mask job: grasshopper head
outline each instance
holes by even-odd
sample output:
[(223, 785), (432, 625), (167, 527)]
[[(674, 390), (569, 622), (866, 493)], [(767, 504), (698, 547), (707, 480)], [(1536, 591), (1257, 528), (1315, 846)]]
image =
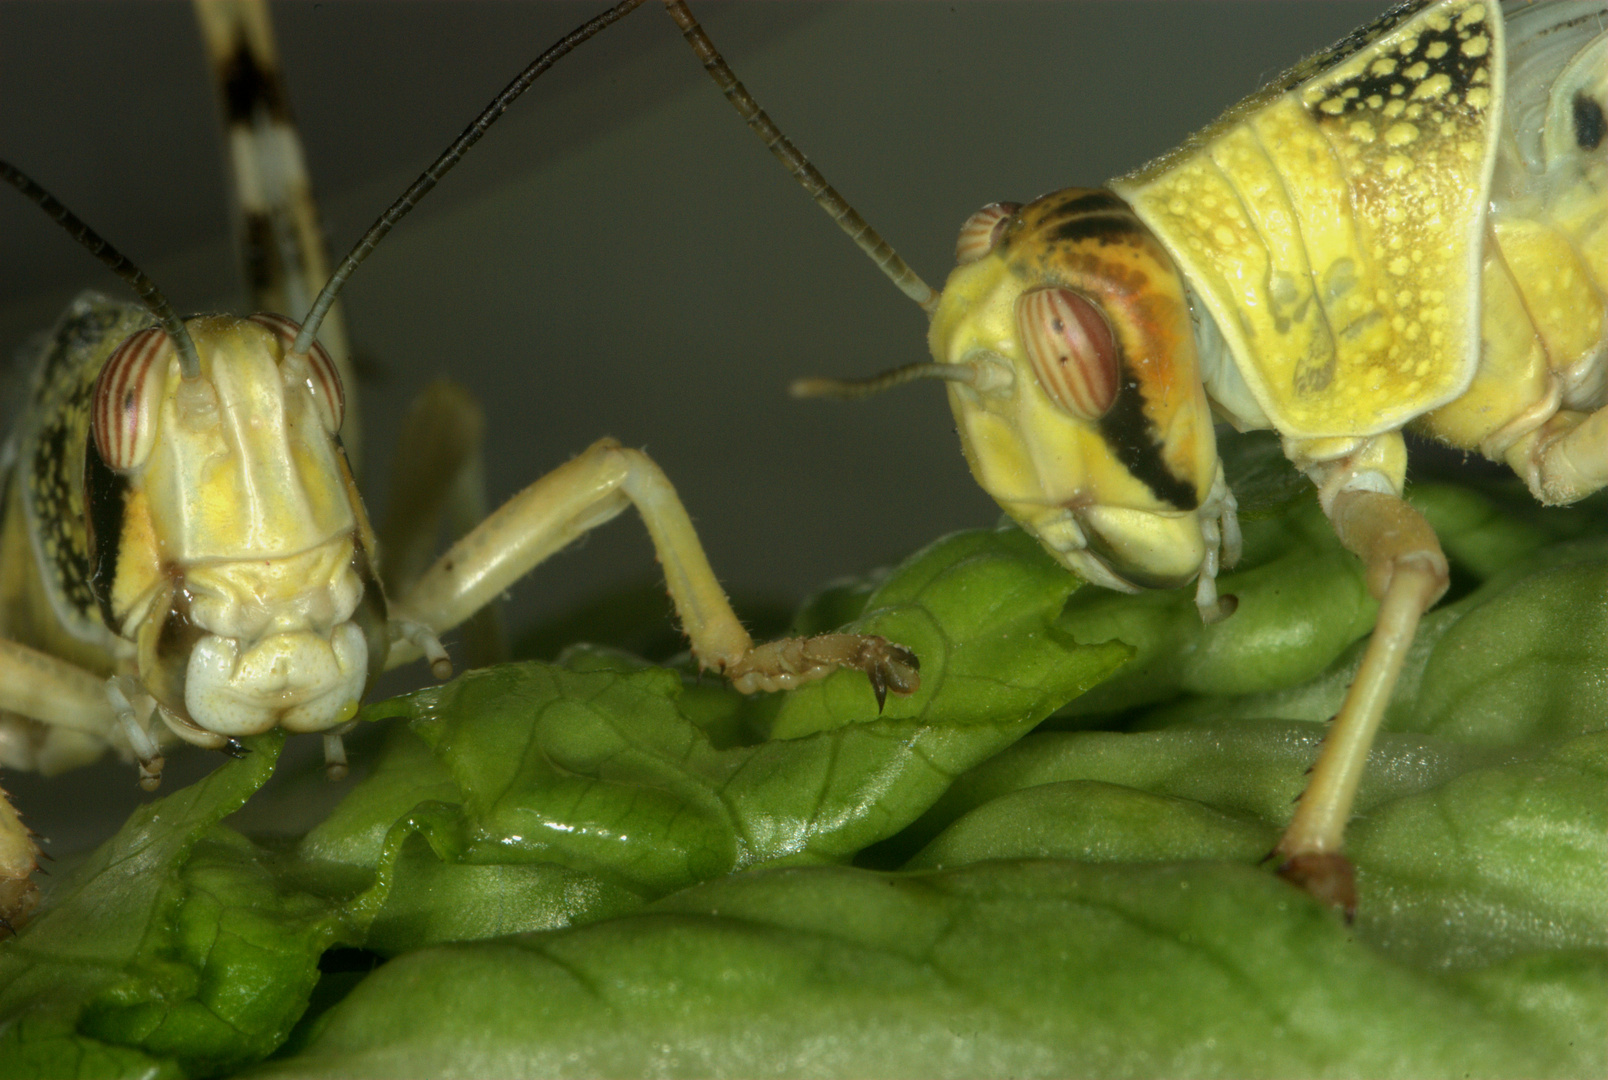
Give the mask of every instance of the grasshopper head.
[(199, 376), (185, 379), (170, 339), (156, 327), (133, 336), (106, 362), (95, 385), (85, 474), (94, 561), (94, 586), (108, 627), (134, 644), (141, 683), (159, 702), (164, 720), (182, 737), (206, 745), (280, 726), (296, 731), (321, 731), (348, 721), (384, 661), (389, 643), (383, 597), (369, 565), (370, 533), (337, 437), (344, 405), (338, 374), (320, 348), (303, 357), (288, 351), (297, 327), (278, 316), (200, 317), (186, 322), (200, 358)]
[(1185, 584), (1216, 556), (1217, 521), (1227, 495), (1221, 483), (1212, 419), (1202, 386), (1183, 281), (1167, 253), (1120, 199), (1107, 191), (1067, 189), (1022, 206), (993, 203), (968, 220), (956, 249), (960, 264), (950, 276), (930, 326), (929, 347), (939, 364), (970, 365), (975, 377), (949, 383), (950, 400), (969, 465), (981, 486), (1060, 561), (1090, 582), (1126, 591)]

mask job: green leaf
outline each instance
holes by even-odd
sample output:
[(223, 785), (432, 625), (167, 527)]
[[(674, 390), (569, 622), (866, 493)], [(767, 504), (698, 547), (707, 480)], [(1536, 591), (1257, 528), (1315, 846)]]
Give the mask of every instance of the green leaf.
[(337, 906), (280, 878), (266, 854), (217, 822), (243, 803), (271, 774), (284, 736), (276, 734), (252, 739), (246, 759), (227, 763), (200, 782), (138, 809), (116, 836), (95, 852), (51, 898), (48, 906), (0, 955), (0, 1016), (11, 1018), (0, 1037), (0, 1076), (218, 1073), (261, 1058), (281, 1042), (299, 1016), (317, 976), (318, 957), (341, 933)]
[[(940, 540), (892, 572), (830, 588), (797, 618), (801, 631), (824, 632), (842, 618), (918, 648), (924, 688), (878, 715), (864, 676), (846, 673), (792, 694), (750, 699), (610, 648), (568, 648), (561, 663), (505, 666), (365, 710), (394, 724), (366, 779), (305, 836), (253, 842), (221, 822), (267, 777), (278, 741), (145, 809), (50, 897), (34, 924), (0, 949), (0, 1076), (214, 1075), (260, 1062), (283, 1075), (759, 1074), (996, 1075), (1604, 1075), (1608, 1018), (1608, 552), (1600, 510), (1547, 511), (1464, 489), (1414, 488), (1454, 564), (1454, 598), (1426, 618), (1364, 777), (1348, 839), (1362, 900), (1350, 929), (1257, 865), (1287, 819), (1373, 618), (1354, 561), (1264, 452), (1263, 517), (1247, 526), (1246, 560), (1222, 585), (1242, 600), (1234, 618), (1204, 629), (1186, 592), (1125, 597), (1084, 590), (1017, 529), (979, 530)], [(1030, 730), (1055, 709), (1060, 724), (1110, 730)], [(276, 820), (268, 808), (230, 822)]]
[(384, 955), (397, 955), (435, 943), (472, 940), (536, 930), (551, 929), (613, 917), (639, 909), (645, 902), (636, 894), (592, 875), (551, 863), (474, 864), (443, 860), (420, 834), (410, 834), (394, 865), (386, 900), (378, 912), (364, 940), (364, 947)]
[[(877, 590), (859, 628), (912, 644), (923, 658), (923, 688), (908, 700), (892, 699), (880, 718), (863, 674), (846, 672), (785, 697), (773, 716), (773, 739), (751, 745), (717, 746), (706, 730), (717, 694), (738, 710), (738, 695), (726, 689), (700, 691), (697, 717), (689, 716), (682, 677), (596, 652), (578, 653), (564, 667), (531, 663), (478, 672), (385, 706), (388, 715), (405, 715), (434, 762), (422, 767), (418, 742), (395, 742), (377, 772), (302, 845), (306, 856), (376, 865), (387, 827), (418, 797), (461, 805), (459, 849), (444, 857), (474, 865), (539, 864), (563, 869), (525, 878), (520, 888), (570, 889), (577, 873), (613, 912), (630, 897), (653, 897), (760, 862), (842, 860), (901, 829), (943, 792), (955, 775), (1017, 739), (1050, 711), (1115, 669), (1129, 653), (1122, 645), (1079, 648), (1050, 625), (1075, 582), (1018, 530), (978, 530), (944, 539), (908, 561)], [(538, 906), (580, 912), (551, 897)]]
[[(387, 736), (383, 750), (366, 777), (337, 805), (332, 814), (303, 837), (298, 850), (303, 859), (377, 868), (383, 856), (386, 840), (393, 827), (419, 804), (429, 802), (459, 803), (463, 797), (446, 768), (435, 757), (428, 746), (404, 725), (394, 725)], [(387, 702), (364, 713), (367, 719), (388, 708), (394, 711), (398, 706)]]
[[(1608, 947), (1608, 848), (1608, 732), (1510, 752), (1479, 750), (1412, 735), (1384, 735), (1372, 754), (1347, 845), (1359, 871), (1359, 929), (1373, 944), (1431, 966), (1488, 963), (1531, 949)], [(915, 869), (1029, 855), (1115, 862), (1218, 857), (1256, 863), (1267, 853), (1287, 820), (1323, 733), (1316, 725), (1250, 722), (1217, 728), (1187, 727), (1144, 733), (1044, 733), (1025, 740), (965, 776), (898, 841), (902, 851), (926, 845), (908, 864)]]
[[(908, 560), (865, 601), (864, 613), (844, 629), (881, 635), (912, 648), (921, 659), (921, 690), (907, 698), (889, 697), (884, 715), (888, 719), (909, 719), (937, 725), (1004, 724), (1037, 720), (1105, 678), (1130, 652), (1119, 644), (1081, 650), (1054, 622), (1078, 583), (1021, 530), (1008, 526), (999, 529), (966, 531), (943, 538)], [(841, 672), (786, 697), (768, 733), (771, 738), (790, 739), (872, 720), (875, 706), (863, 675)]]
[[(1473, 745), (1511, 746), (1534, 740), (1571, 736), (1601, 729), (1608, 717), (1608, 680), (1581, 676), (1608, 669), (1608, 537), (1551, 545), (1503, 568), (1462, 600), (1431, 611), (1424, 619), (1406, 659), (1384, 725), (1387, 730), (1424, 732)], [(1310, 681), (1266, 692), (1180, 700), (1156, 710), (1139, 722), (1146, 726), (1273, 717), (1322, 721), (1337, 713), (1367, 643), (1360, 641)]]
[(1266, 691), (1309, 679), (1323, 671), (1345, 648), (1371, 630), (1378, 606), (1367, 594), (1361, 563), (1340, 545), (1313, 500), (1289, 504), (1280, 516), (1245, 523), (1245, 553), (1237, 569), (1218, 578), (1219, 591), (1239, 599), (1234, 616), (1210, 626), (1203, 625), (1189, 590), (1153, 592), (1131, 597), (1092, 589), (1074, 596), (1056, 626), (1082, 644), (1118, 639), (1138, 649), (1134, 662), (1110, 681), (1075, 701), (1063, 715), (1087, 716), (1116, 712), (1173, 698), (1181, 694), (1240, 694)]
[(1425, 964), (1466, 967), (1541, 950), (1608, 950), (1608, 747), (1608, 731), (1547, 745), (1544, 752), (1468, 771), (1424, 793), (1382, 804), (1352, 824), (1347, 849), (1358, 866), (1358, 888), (1367, 899), (1358, 916), (1358, 931), (1380, 947)]
[(1602, 959), (1579, 956), (1486, 969), (1473, 978), (1447, 977), (1400, 965), (1356, 944), (1338, 918), (1264, 872), (1225, 864), (1092, 865), (1052, 860), (1002, 863), (930, 874), (887, 874), (837, 867), (749, 873), (684, 891), (640, 914), (569, 930), (476, 945), (425, 949), (383, 967), (333, 1010), (305, 1051), (264, 1075), (349, 1077), (411, 1075), (583, 1076), (850, 1075), (907, 1076), (1570, 1076), (1601, 1074), (1607, 1022), (1589, 1006), (1604, 984)]

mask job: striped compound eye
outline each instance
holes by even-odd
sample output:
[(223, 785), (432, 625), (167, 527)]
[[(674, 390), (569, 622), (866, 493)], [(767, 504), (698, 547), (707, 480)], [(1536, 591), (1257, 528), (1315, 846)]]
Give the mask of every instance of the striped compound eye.
[(166, 333), (157, 326), (135, 333), (119, 346), (102, 368), (95, 384), (91, 408), (91, 429), (96, 450), (109, 468), (121, 472), (133, 471), (145, 462), (155, 441), (159, 406), (171, 364), (176, 354)]
[(1109, 410), (1116, 397), (1119, 381), (1119, 365), (1112, 331), (1104, 316), (1090, 301), (1068, 289), (1052, 287), (1025, 293), (1016, 301), (1017, 328), (1041, 386), (1061, 409), (1084, 420), (1097, 420)]
[[(304, 382), (312, 397), (324, 427), (332, 434), (339, 432), (344, 416), (344, 392), (338, 372), (330, 357), (316, 339), (306, 361)], [(250, 320), (270, 329), (280, 338), (287, 355), (301, 327), (286, 317), (270, 313), (260, 313), (250, 317)]]
[(1020, 208), (1021, 203), (997, 202), (989, 204), (973, 214), (961, 228), (956, 247), (956, 256), (958, 264), (965, 264), (977, 261), (989, 253), (997, 243), (1006, 223)]

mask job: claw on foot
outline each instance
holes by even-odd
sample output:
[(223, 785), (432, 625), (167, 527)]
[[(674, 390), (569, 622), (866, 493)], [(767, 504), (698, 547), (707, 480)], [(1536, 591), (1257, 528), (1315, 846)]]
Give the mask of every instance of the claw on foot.
[(910, 649), (875, 635), (827, 634), (814, 637), (785, 639), (756, 647), (724, 671), (734, 687), (744, 693), (789, 689), (818, 680), (843, 667), (866, 673), (881, 712), (888, 692), (907, 696), (920, 688), (919, 660)]
[(1354, 920), (1357, 903), (1354, 868), (1346, 857), (1337, 853), (1317, 853), (1296, 854), (1284, 861), (1276, 871), (1279, 876), (1330, 907), (1340, 909), (1348, 925)]
[(856, 666), (865, 671), (876, 698), (879, 714), (883, 713), (887, 693), (891, 689), (896, 693), (907, 695), (919, 688), (919, 658), (908, 648), (875, 636), (867, 636), (860, 650), (861, 663)]

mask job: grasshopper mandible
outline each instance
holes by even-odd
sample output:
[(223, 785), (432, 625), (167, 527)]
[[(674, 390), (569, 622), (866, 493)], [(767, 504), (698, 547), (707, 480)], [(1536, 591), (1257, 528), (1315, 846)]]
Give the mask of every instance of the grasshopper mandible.
[[(461, 624), (546, 557), (633, 505), (645, 520), (694, 655), (745, 692), (788, 688), (848, 666), (867, 672), (877, 697), (917, 689), (916, 657), (882, 638), (835, 634), (755, 645), (730, 608), (673, 487), (648, 457), (607, 438), (519, 493), (429, 565), (391, 577), (393, 600), (381, 585), (379, 550), (339, 436), (349, 411), (341, 364), (316, 338), (343, 280), (531, 82), (571, 49), (636, 6), (632, 0), (594, 17), (532, 63), (384, 214), (335, 271), (300, 324), (281, 314), (179, 317), (153, 282), (15, 166), (0, 162), (0, 174), (118, 273), (141, 297), (144, 307), (85, 293), (67, 311), (43, 345), (27, 407), (6, 447), (4, 519), (0, 523), (0, 741), (9, 765), (57, 770), (95, 758), (110, 745), (136, 759), (148, 791), (161, 780), (163, 737), (234, 752), (238, 738), (271, 729), (322, 733), (331, 777), (346, 771), (342, 737), (379, 673), (423, 655), (439, 679), (452, 672), (438, 636)], [(224, 94), (248, 235), (268, 238), (254, 248), (258, 290), (286, 305), (323, 275), (316, 224), (279, 90), (271, 32), (261, 4), (206, 2), (199, 11)], [(35, 848), (9, 805), (0, 797), (0, 927), (12, 927), (31, 907)], [(472, 453), (456, 439), (410, 448), (411, 458), (446, 501), (472, 470)], [(407, 554), (429, 539), (423, 519), (402, 523), (390, 546)], [(438, 391), (427, 401), (437, 410), (463, 409), (452, 392)]]
[(1472, 0), (1409, 0), (1278, 77), (1173, 151), (1099, 189), (1062, 189), (1027, 203), (989, 203), (961, 226), (954, 271), (941, 293), (932, 291), (837, 195), (759, 110), (679, 2), (670, 11), (721, 89), (800, 182), (929, 317), (933, 360), (862, 380), (806, 380), (794, 386), (800, 396), (861, 397), (916, 378), (945, 379), (966, 458), (978, 483), (1061, 563), (1090, 582), (1126, 592), (1194, 583), (1203, 619), (1229, 617), (1233, 600), (1216, 595), (1215, 575), (1238, 556), (1235, 504), (1216, 455), (1213, 421), (1279, 432), (1288, 458), (1311, 478), (1341, 542), (1363, 560), (1381, 613), (1361, 665), (1277, 853), (1280, 874), (1349, 912), (1357, 901), (1341, 840), (1366, 756), (1420, 617), (1447, 589), (1448, 567), (1432, 529), (1403, 499), (1406, 428), (1509, 465), (1543, 504), (1569, 504), (1608, 485), (1608, 7), (1599, 0), (1499, 4)]

